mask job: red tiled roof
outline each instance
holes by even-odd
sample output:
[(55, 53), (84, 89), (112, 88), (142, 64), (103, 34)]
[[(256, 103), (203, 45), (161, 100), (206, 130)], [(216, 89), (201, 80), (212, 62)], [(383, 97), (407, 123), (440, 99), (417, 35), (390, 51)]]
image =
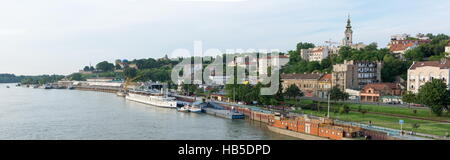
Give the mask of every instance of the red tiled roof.
[(450, 67), (450, 61), (446, 59), (443, 61), (428, 61), (414, 62), (410, 68), (411, 70), (414, 69), (418, 68), (419, 67), (431, 66), (435, 67), (439, 67), (441, 69), (449, 69)]
[(320, 79), (320, 81), (330, 81), (332, 78), (332, 74), (327, 74), (323, 75)]
[(431, 42), (430, 40), (394, 40), (396, 41), (392, 41), (390, 45), (390, 51), (392, 52), (399, 51), (403, 51), (410, 47), (417, 45), (423, 44)]
[(311, 51), (314, 52), (323, 52), (324, 48), (320, 47), (321, 48), (315, 48)]
[(385, 90), (390, 89), (401, 89), (399, 85), (395, 83), (374, 83), (372, 84), (368, 84), (363, 87), (363, 90), (368, 90), (366, 89), (372, 88), (377, 91)]

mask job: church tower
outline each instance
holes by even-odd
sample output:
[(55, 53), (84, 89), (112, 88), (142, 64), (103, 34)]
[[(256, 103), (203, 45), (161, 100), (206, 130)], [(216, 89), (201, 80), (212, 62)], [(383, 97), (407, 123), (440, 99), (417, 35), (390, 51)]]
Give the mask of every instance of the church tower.
[(343, 41), (343, 44), (341, 45), (347, 46), (351, 46), (353, 43), (352, 38), (353, 40), (353, 33), (351, 24), (350, 15), (348, 17), (347, 24), (345, 32), (345, 37)]

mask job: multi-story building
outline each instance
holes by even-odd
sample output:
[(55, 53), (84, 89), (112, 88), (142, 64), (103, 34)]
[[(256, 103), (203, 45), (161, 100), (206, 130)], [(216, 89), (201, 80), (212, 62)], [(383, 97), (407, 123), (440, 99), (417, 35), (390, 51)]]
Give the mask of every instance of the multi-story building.
[(320, 46), (322, 47), (317, 47), (309, 49), (302, 49), (300, 54), (302, 59), (306, 60), (307, 61), (319, 61), (319, 62), (326, 58), (330, 55), (330, 50), (329, 48), (325, 46)]
[(430, 61), (414, 62), (408, 70), (407, 90), (417, 94), (421, 86), (425, 84), (425, 83), (434, 79), (440, 79), (444, 81), (447, 85), (448, 86), (450, 86), (450, 81), (449, 83), (450, 75), (450, 61), (446, 59), (443, 59), (439, 61)]
[(319, 81), (323, 74), (315, 73), (311, 73), (313, 74), (285, 74), (281, 75), (282, 84), (283, 90), (285, 90), (292, 85), (296, 85), (304, 94), (307, 97), (313, 97), (317, 95), (317, 91), (319, 87)]
[(450, 42), (448, 42), (447, 46), (445, 48), (445, 52), (448, 53), (447, 56), (450, 56)]
[(391, 40), (391, 41), (388, 45), (388, 47), (392, 53), (403, 55), (407, 50), (412, 49), (420, 45), (421, 44), (425, 44), (431, 42), (430, 40), (422, 39), (413, 40), (409, 40), (405, 39), (406, 40)]
[(397, 35), (392, 35), (391, 37), (391, 41), (398, 40), (405, 40), (411, 37), (410, 36), (409, 34), (395, 34)]
[(258, 63), (258, 69), (259, 75), (267, 75), (270, 68), (268, 67), (280, 67), (284, 64), (287, 64), (289, 61), (289, 57), (285, 55), (281, 55), (277, 56), (269, 56), (261, 58), (259, 58)]
[(319, 79), (318, 84), (317, 94), (316, 96), (320, 98), (328, 98), (328, 95), (330, 90), (332, 86), (332, 74), (325, 74)]
[(394, 96), (398, 97), (402, 95), (402, 90), (400, 85), (395, 83), (372, 83), (374, 84), (369, 84), (365, 86), (364, 87), (361, 91), (360, 94), (360, 100), (363, 102), (379, 102), (381, 101), (383, 97), (394, 97)]
[(343, 92), (346, 89), (355, 89), (357, 90), (362, 89), (363, 86), (368, 84), (381, 82), (381, 74), (382, 64), (381, 62), (359, 61), (355, 61), (346, 61), (342, 64), (337, 64), (333, 66), (332, 81), (333, 86), (338, 86)]

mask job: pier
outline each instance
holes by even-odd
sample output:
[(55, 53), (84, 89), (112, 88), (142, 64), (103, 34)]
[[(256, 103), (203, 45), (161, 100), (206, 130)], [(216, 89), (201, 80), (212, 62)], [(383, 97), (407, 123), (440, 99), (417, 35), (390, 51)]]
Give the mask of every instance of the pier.
[(73, 85), (74, 89), (78, 90), (95, 91), (102, 92), (115, 93), (117, 92), (122, 88), (118, 87), (114, 87), (100, 86), (74, 86)]

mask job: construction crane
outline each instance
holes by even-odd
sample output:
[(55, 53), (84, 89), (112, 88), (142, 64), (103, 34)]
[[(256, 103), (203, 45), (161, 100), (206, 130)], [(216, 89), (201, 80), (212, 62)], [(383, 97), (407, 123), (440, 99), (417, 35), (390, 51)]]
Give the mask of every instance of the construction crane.
[(333, 41), (330, 39), (329, 41), (325, 41), (325, 43), (329, 45), (330, 47), (334, 44), (338, 44), (338, 43)]
[(141, 78), (143, 76), (141, 75), (131, 78), (126, 78), (123, 88), (124, 91), (127, 91), (128, 86), (134, 81), (137, 79)]

